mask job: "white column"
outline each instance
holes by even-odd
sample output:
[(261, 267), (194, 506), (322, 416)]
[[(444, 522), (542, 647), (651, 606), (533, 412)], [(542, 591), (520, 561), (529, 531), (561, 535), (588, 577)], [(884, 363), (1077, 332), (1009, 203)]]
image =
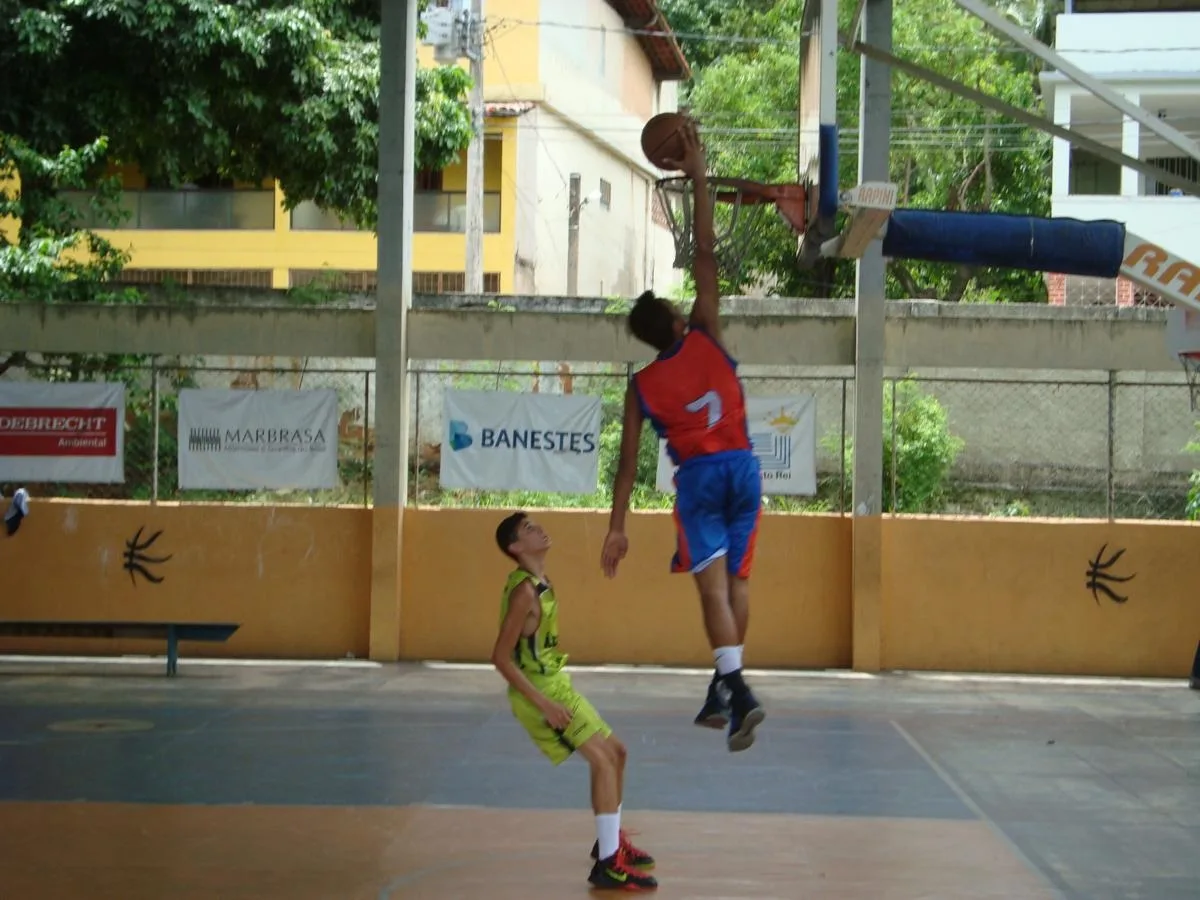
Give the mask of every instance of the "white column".
[[(1125, 155), (1140, 159), (1140, 123), (1134, 119), (1123, 119), (1121, 150)], [(1127, 167), (1122, 167), (1121, 174), (1121, 197), (1142, 195), (1142, 185), (1145, 175)], [(1129, 102), (1136, 104), (1140, 103), (1140, 93), (1123, 92)]]
[[(1066, 139), (1054, 137), (1052, 147), (1052, 202), (1054, 197), (1064, 197), (1070, 194), (1071, 172), (1071, 145)], [(1055, 93), (1053, 119), (1055, 124), (1069, 128), (1071, 124), (1072, 106), (1072, 91), (1060, 87)]]

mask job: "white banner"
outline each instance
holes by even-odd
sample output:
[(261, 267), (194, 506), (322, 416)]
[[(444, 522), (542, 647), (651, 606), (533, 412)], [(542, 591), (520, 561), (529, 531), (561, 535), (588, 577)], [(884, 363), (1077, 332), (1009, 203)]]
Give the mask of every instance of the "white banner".
[(443, 487), (503, 490), (519, 490), (587, 494), (597, 490), (601, 401), (598, 396), (527, 394), (509, 392), (449, 391), (445, 392), (444, 410), (445, 430), (440, 459), (440, 482)]
[(0, 385), (0, 481), (29, 482), (124, 483), (124, 443), (125, 387), (123, 383), (51, 383), (2, 381)]
[(184, 389), (179, 391), (178, 418), (178, 459), (179, 487), (185, 489), (328, 489), (338, 487), (338, 398), (334, 390), (208, 390)]
[[(747, 421), (752, 447), (761, 469), (763, 493), (769, 495), (800, 495), (811, 496), (816, 494), (816, 398), (811, 393), (781, 397), (746, 397)], [(659, 456), (656, 477), (656, 489), (672, 493), (675, 467), (666, 451), (666, 442), (660, 439)]]

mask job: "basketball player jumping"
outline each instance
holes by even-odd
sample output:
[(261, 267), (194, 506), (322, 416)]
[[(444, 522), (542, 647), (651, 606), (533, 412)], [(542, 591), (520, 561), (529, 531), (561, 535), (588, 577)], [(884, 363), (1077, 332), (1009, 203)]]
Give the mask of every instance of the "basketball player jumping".
[(632, 845), (620, 825), (626, 748), (588, 700), (574, 689), (565, 667), (567, 655), (558, 649), (557, 599), (545, 572), (545, 560), (551, 541), (543, 528), (521, 511), (506, 517), (497, 528), (496, 539), (501, 551), (518, 564), (508, 577), (502, 597), (500, 629), (492, 656), (493, 664), (509, 684), (508, 695), (514, 716), (553, 765), (559, 765), (577, 751), (589, 764), (591, 774), (591, 793), (598, 837), (592, 851), (594, 862), (588, 881), (597, 889), (632, 891), (656, 890), (657, 880), (643, 871), (654, 867), (654, 858)]
[(714, 653), (716, 668), (704, 706), (694, 721), (699, 725), (719, 729), (729, 725), (727, 741), (730, 752), (749, 748), (766, 713), (743, 680), (742, 655), (749, 614), (749, 584), (761, 505), (761, 474), (748, 434), (743, 391), (736, 372), (736, 363), (721, 343), (713, 210), (706, 177), (706, 156), (692, 121), (683, 130), (684, 157), (669, 164), (693, 180), (695, 251), (693, 267), (697, 295), (688, 320), (674, 305), (648, 291), (638, 298), (627, 320), (632, 334), (658, 351), (657, 358), (634, 375), (626, 391), (622, 439), (608, 534), (603, 542), (602, 569), (610, 579), (629, 549), (624, 522), (635, 477), (640, 436), (645, 418), (666, 441), (669, 454), (678, 467), (675, 477), (677, 547), (671, 571), (692, 573), (701, 599), (705, 629)]

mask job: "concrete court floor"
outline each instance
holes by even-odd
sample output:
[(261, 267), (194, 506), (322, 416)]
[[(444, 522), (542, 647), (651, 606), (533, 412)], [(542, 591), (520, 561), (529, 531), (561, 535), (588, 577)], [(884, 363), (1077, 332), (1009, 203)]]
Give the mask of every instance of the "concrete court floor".
[[(490, 900), (585, 897), (593, 828), (582, 761), (549, 768), (509, 716), (499, 676), (484, 667), (227, 665), (184, 659), (174, 680), (155, 664), (37, 661), (0, 659), (0, 898), (155, 900), (275, 900)], [(661, 898), (869, 900), (1179, 900), (1200, 898), (1200, 695), (1179, 682), (1035, 683), (917, 676), (758, 675), (753, 681), (770, 711), (757, 744), (744, 754), (728, 755), (721, 735), (691, 726), (705, 674), (579, 671), (574, 678), (630, 746), (624, 822), (657, 858)]]

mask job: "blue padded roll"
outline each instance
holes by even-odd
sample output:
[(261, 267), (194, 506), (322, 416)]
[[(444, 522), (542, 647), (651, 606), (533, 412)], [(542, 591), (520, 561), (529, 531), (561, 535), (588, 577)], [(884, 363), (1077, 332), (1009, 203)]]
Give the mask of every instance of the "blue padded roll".
[(1125, 225), (1111, 220), (1087, 221), (1065, 218), (1045, 218), (991, 213), (955, 212), (907, 209), (895, 211), (889, 219), (882, 249), (885, 257), (982, 266), (992, 266), (1107, 278), (1117, 278), (1124, 255)]
[(839, 172), (838, 149), (838, 130), (836, 124), (821, 124), (819, 128), (818, 142), (819, 160), (818, 217), (831, 220), (836, 217), (839, 207)]

